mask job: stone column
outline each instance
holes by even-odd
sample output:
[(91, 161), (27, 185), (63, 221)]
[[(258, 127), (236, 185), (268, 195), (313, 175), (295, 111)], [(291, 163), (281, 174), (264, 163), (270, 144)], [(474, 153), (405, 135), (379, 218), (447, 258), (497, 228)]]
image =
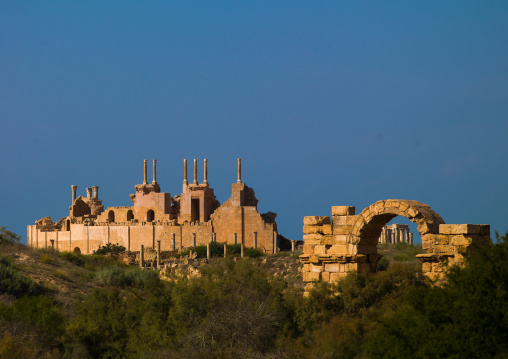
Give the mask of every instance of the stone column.
[(76, 197), (77, 185), (71, 185), (72, 193), (72, 201), (71, 205), (75, 203)]
[(143, 184), (148, 184), (147, 179), (147, 161), (145, 158), (144, 163), (144, 179)]
[(295, 241), (293, 241), (295, 240), (291, 241), (292, 247), (292, 252), (295, 252)]
[(237, 233), (234, 233), (234, 244), (237, 244)]
[(160, 268), (161, 264), (161, 240), (157, 240), (157, 268)]
[(242, 183), (241, 176), (241, 158), (238, 158), (238, 176), (237, 183)]
[(204, 179), (203, 184), (207, 185), (208, 184), (207, 177), (207, 159), (204, 159)]
[(241, 258), (244, 258), (244, 245), (242, 242), (241, 247)]
[(224, 244), (224, 258), (227, 258), (227, 244)]
[(144, 266), (144, 245), (141, 245), (140, 252), (140, 267), (143, 268)]
[(174, 233), (172, 233), (172, 250), (175, 251), (176, 249), (176, 234)]
[(184, 178), (183, 182), (186, 186), (188, 184), (187, 175), (187, 159), (184, 159)]
[(277, 253), (277, 235), (278, 235), (276, 231), (274, 231), (273, 234), (273, 252), (274, 254)]
[(55, 247), (54, 249), (54, 244), (55, 240), (54, 239), (50, 239), (51, 244), (51, 248), (54, 252)]
[(96, 186), (92, 186), (92, 197), (96, 199), (98, 199), (98, 188), (100, 187)]
[(209, 242), (207, 245), (207, 260), (210, 261), (211, 257), (210, 244)]
[(92, 196), (92, 188), (86, 188), (87, 196), (87, 197), (89, 200)]
[(196, 247), (196, 233), (192, 233), (193, 239), (193, 247)]
[(154, 159), (153, 160), (153, 179), (152, 183), (153, 185), (157, 184), (156, 177), (156, 161), (158, 160)]
[(254, 248), (257, 248), (257, 232), (253, 232), (254, 238)]
[(212, 233), (212, 241), (215, 242), (216, 242), (216, 233)]
[(193, 184), (197, 185), (198, 184), (197, 175), (197, 159), (194, 159), (194, 179)]

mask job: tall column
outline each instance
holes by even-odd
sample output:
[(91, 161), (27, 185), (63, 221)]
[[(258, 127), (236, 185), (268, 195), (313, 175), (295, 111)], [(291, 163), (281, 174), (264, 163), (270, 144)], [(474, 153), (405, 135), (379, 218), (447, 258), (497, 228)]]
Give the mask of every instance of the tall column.
[(158, 160), (154, 159), (153, 160), (153, 179), (152, 183), (153, 185), (157, 184), (156, 177), (156, 161)]
[(100, 187), (96, 186), (92, 186), (92, 197), (96, 199), (98, 199), (98, 188)]
[(277, 238), (278, 234), (275, 230), (273, 233), (273, 252), (274, 254), (277, 253)]
[(87, 196), (87, 197), (89, 200), (92, 196), (92, 188), (86, 188)]
[(227, 258), (227, 245), (225, 242), (224, 247), (224, 258)]
[(143, 184), (148, 184), (147, 179), (147, 161), (145, 158), (144, 163), (144, 179)]
[(234, 233), (234, 244), (237, 244), (237, 233)]
[(161, 264), (161, 240), (157, 240), (157, 268), (160, 268)]
[(204, 159), (204, 179), (203, 184), (208, 184), (207, 177), (207, 159)]
[(172, 233), (172, 250), (175, 251), (176, 249), (176, 234), (174, 233)]
[(184, 178), (183, 182), (185, 186), (186, 185), (188, 184), (187, 175), (187, 159), (184, 159)]
[(216, 232), (212, 233), (212, 241), (215, 242), (216, 242), (216, 233), (214, 233)]
[(209, 242), (207, 245), (207, 260), (210, 261), (211, 257), (210, 244)]
[(196, 233), (192, 233), (193, 241), (193, 247), (196, 247)]
[(295, 241), (293, 240), (291, 241), (292, 247), (292, 252), (295, 252)]
[(238, 168), (237, 173), (238, 171), (238, 176), (237, 183), (242, 183), (241, 176), (241, 158), (238, 158)]
[(241, 258), (244, 258), (244, 245), (242, 242), (241, 247)]
[(140, 267), (143, 268), (144, 266), (144, 245), (141, 245), (140, 252)]
[(71, 185), (72, 193), (72, 203), (71, 205), (75, 203), (73, 202), (77, 199), (76, 198), (77, 185)]
[(194, 159), (194, 179), (193, 184), (197, 185), (198, 184), (197, 175), (197, 159)]
[(253, 232), (254, 238), (254, 248), (257, 248), (257, 237), (258, 233), (257, 232)]

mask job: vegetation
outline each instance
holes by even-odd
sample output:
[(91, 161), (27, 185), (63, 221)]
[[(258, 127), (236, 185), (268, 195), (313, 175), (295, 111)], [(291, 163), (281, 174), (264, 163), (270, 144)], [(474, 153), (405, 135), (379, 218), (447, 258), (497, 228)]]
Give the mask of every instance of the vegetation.
[[(210, 242), (210, 252), (212, 257), (224, 257), (224, 247), (225, 243)], [(241, 252), (241, 244), (226, 244), (228, 256), (236, 257), (240, 256)], [(244, 256), (251, 258), (257, 258), (263, 256), (264, 254), (261, 250), (253, 248), (244, 248)], [(193, 253), (197, 253), (196, 254), (198, 258), (207, 258), (207, 245), (199, 245), (192, 249)], [(178, 254), (177, 257), (180, 257), (189, 255), (191, 250), (188, 249)]]
[[(420, 263), (413, 256), (422, 249), (415, 246), (379, 246), (386, 262), (383, 270), (373, 274), (351, 274), (336, 285), (317, 283), (307, 297), (284, 276), (273, 276), (260, 264), (266, 261), (215, 258), (209, 265), (202, 267), (200, 276), (163, 282), (156, 272), (129, 267), (111, 258), (100, 255), (84, 256), (76, 253), (34, 250), (14, 244), (1, 247), (0, 264), (0, 357), (118, 358), (122, 357), (189, 358), (425, 358), (434, 357), (453, 358), (507, 357), (508, 350), (508, 242), (508, 233), (469, 259), (464, 267), (453, 267), (446, 274), (446, 283), (435, 287), (422, 276)], [(279, 260), (298, 261), (293, 256), (271, 256)], [(213, 253), (220, 258), (222, 244), (215, 244)], [(26, 262), (18, 260), (20, 250)], [(46, 276), (41, 283), (42, 272)]]
[(94, 254), (100, 255), (113, 254), (118, 254), (127, 250), (126, 249), (125, 247), (117, 244), (108, 243), (107, 245), (101, 246), (95, 251), (94, 250)]

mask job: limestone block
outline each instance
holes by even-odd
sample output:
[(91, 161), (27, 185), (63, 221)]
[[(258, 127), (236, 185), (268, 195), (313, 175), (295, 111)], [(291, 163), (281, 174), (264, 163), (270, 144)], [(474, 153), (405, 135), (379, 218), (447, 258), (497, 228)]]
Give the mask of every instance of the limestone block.
[(341, 279), (342, 279), (347, 276), (347, 273), (345, 272), (343, 273), (330, 273), (330, 282), (337, 282)]
[(308, 244), (304, 243), (303, 248), (303, 254), (308, 255), (314, 254), (314, 247), (317, 245), (312, 244)]
[(319, 258), (319, 256), (315, 254), (311, 254), (313, 255), (309, 255), (309, 262), (313, 264), (316, 264), (320, 263)]
[(310, 234), (321, 233), (321, 234), (323, 233), (323, 229), (322, 226), (320, 226), (314, 225), (316, 226), (305, 225), (303, 228), (303, 232), (306, 234)]
[(332, 206), (332, 216), (342, 216), (355, 215), (355, 207), (353, 206)]
[(422, 265), (422, 272), (431, 272), (432, 270), (432, 263), (430, 262), (423, 262)]
[(433, 248), (433, 252), (436, 253), (441, 254), (445, 254), (454, 253), (454, 249), (453, 246), (447, 245), (434, 245)]
[(323, 239), (323, 235), (318, 233), (314, 233), (312, 234), (304, 234), (303, 239), (305, 244), (321, 244), (321, 240)]
[(325, 271), (321, 273), (321, 280), (325, 282), (329, 282), (330, 280), (330, 273)]
[(348, 235), (334, 235), (334, 244), (347, 244), (348, 242)]
[(322, 272), (324, 268), (323, 265), (317, 264), (309, 264), (310, 268), (310, 272)]
[(314, 248), (314, 254), (317, 255), (323, 255), (327, 254), (326, 246), (324, 245), (316, 245)]
[(453, 235), (465, 234), (490, 235), (490, 225), (472, 224), (439, 224), (439, 232), (443, 234), (455, 234)]
[(322, 233), (326, 235), (331, 235), (332, 233), (332, 225), (330, 224), (326, 224), (322, 226)]
[(357, 219), (357, 216), (355, 215), (351, 215), (353, 216), (334, 216), (332, 217), (332, 221), (333, 225), (353, 225)]
[(347, 252), (347, 245), (343, 244), (339, 245), (335, 244), (331, 246), (327, 251), (328, 254), (346, 254)]
[(433, 244), (438, 245), (446, 245), (450, 243), (450, 236), (445, 234), (427, 234), (423, 237), (425, 237), (425, 241), (428, 241)]
[(330, 217), (328, 216), (305, 216), (303, 222), (304, 222), (304, 226), (319, 226), (325, 224), (331, 224)]
[(339, 268), (340, 264), (338, 263), (325, 263), (325, 268), (324, 266), (325, 271), (330, 272), (334, 272), (332, 273), (339, 272)]
[(352, 227), (351, 225), (334, 225), (333, 228), (333, 234), (336, 235), (347, 235), (351, 233)]
[[(473, 239), (472, 238), (473, 236), (456, 235), (452, 235), (454, 236), (451, 236), (451, 244), (455, 246), (461, 246), (468, 245), (472, 244)], [(473, 237), (478, 237), (482, 238), (479, 236), (475, 236)]]
[(333, 245), (335, 244), (335, 240), (334, 236), (330, 235), (325, 235), (327, 236), (324, 236), (321, 242), (321, 244), (326, 245)]
[(442, 272), (443, 270), (443, 264), (440, 262), (435, 262), (433, 263), (432, 264), (432, 272)]
[(303, 279), (303, 281), (306, 282), (319, 281), (321, 278), (321, 272), (304, 272), (302, 273)]
[(311, 271), (311, 264), (303, 264), (303, 272), (307, 272)]

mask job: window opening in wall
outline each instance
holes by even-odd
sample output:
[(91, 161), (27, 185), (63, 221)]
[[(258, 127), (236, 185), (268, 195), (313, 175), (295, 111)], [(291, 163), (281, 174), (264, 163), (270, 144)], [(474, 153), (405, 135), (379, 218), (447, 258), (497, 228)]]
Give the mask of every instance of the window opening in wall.
[(108, 213), (108, 222), (111, 223), (115, 222), (115, 215), (114, 211), (110, 210)]
[(127, 213), (127, 221), (130, 221), (134, 219), (134, 215), (132, 210), (129, 210)]
[(70, 231), (70, 227), (71, 223), (70, 220), (67, 220), (66, 225), (66, 230), (69, 231)]
[(154, 211), (152, 210), (148, 210), (147, 215), (147, 221), (150, 222), (154, 221), (155, 219)]
[(200, 202), (199, 198), (194, 199), (193, 197), (191, 200), (191, 221), (199, 221), (200, 219)]

